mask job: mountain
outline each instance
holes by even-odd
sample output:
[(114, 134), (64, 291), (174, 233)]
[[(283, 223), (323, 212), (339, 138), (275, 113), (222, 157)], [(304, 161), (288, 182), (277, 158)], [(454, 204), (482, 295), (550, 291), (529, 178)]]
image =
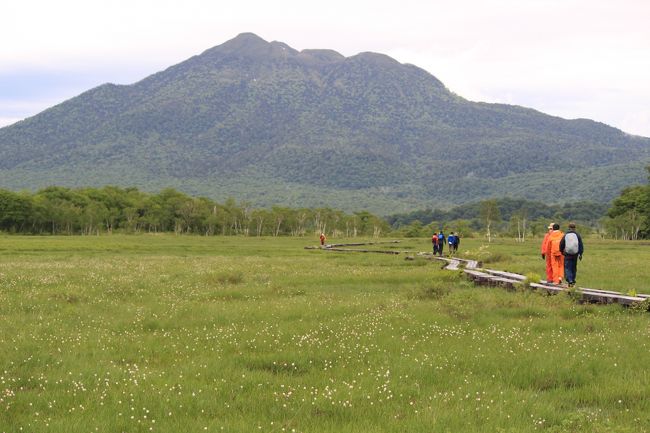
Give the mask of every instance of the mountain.
[(384, 214), (447, 204), (457, 204), (493, 196), (507, 196), (555, 203), (578, 199), (609, 201), (625, 186), (645, 180), (644, 166), (650, 161), (650, 140), (587, 119), (567, 120), (517, 106), (471, 102), (449, 91), (438, 79), (417, 66), (402, 64), (383, 54), (367, 53), (346, 57), (332, 50), (296, 50), (281, 42), (268, 42), (249, 32), (131, 85), (104, 84), (16, 124), (0, 129), (0, 188), (35, 189), (49, 185), (82, 186), (113, 184), (155, 191), (167, 186), (221, 200), (231, 196), (257, 205), (328, 206), (351, 210), (365, 209)]

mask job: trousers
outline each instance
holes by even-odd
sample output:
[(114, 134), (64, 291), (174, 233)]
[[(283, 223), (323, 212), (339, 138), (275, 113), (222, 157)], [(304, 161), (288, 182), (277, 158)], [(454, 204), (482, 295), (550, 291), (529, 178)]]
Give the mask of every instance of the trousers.
[(548, 282), (552, 282), (553, 280), (553, 270), (552, 266), (551, 255), (547, 254), (545, 259), (546, 263), (546, 281)]
[(550, 282), (556, 283), (560, 283), (564, 276), (564, 256), (560, 255), (558, 256), (551, 256), (552, 274), (552, 279)]
[(564, 270), (566, 278), (567, 283), (574, 284), (576, 280), (577, 269), (577, 265), (578, 257), (576, 256), (564, 256)]

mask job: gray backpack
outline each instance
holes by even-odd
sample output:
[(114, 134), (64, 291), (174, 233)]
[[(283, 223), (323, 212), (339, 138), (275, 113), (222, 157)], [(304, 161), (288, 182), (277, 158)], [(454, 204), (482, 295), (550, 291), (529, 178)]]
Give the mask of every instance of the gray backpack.
[(570, 232), (565, 235), (564, 240), (565, 244), (564, 253), (568, 255), (574, 255), (578, 254), (579, 250), (579, 242), (577, 234), (573, 232)]

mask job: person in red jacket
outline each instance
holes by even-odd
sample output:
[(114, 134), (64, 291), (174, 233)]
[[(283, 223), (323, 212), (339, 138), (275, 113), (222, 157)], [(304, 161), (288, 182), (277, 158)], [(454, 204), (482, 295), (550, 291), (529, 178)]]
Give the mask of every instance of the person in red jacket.
[(549, 235), (546, 253), (547, 256), (551, 255), (552, 280), (546, 282), (556, 284), (561, 284), (564, 277), (564, 257), (560, 249), (560, 244), (564, 234), (559, 228), (559, 224), (555, 223), (553, 226), (553, 230)]
[(541, 255), (542, 259), (545, 259), (546, 265), (546, 282), (552, 282), (553, 275), (552, 270), (551, 260), (551, 256), (546, 254), (546, 252), (548, 245), (548, 239), (550, 234), (553, 230), (553, 223), (549, 224), (547, 232), (544, 237), (543, 241), (541, 245)]
[(326, 241), (326, 237), (324, 233), (321, 233), (320, 236), (320, 240), (321, 246), (324, 246)]
[(437, 253), (438, 251), (439, 240), (438, 237), (438, 233), (437, 232), (433, 234), (432, 237), (431, 242), (432, 240), (433, 253), (434, 257)]

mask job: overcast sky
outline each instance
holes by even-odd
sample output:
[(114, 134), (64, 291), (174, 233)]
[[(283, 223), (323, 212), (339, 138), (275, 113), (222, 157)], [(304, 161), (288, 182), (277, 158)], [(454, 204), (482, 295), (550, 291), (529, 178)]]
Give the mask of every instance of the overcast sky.
[(403, 63), (412, 63), (430, 72), (454, 92), (470, 100), (521, 105), (566, 118), (589, 118), (615, 126), (629, 133), (650, 137), (650, 0), (399, 0), (259, 1), (155, 0), (3, 0), (0, 6), (0, 127), (28, 117), (102, 83), (129, 84), (228, 40), (243, 32), (253, 32), (268, 41), (279, 40), (297, 49), (330, 48), (348, 56), (365, 51), (384, 53)]

